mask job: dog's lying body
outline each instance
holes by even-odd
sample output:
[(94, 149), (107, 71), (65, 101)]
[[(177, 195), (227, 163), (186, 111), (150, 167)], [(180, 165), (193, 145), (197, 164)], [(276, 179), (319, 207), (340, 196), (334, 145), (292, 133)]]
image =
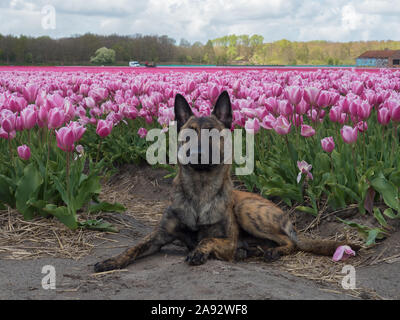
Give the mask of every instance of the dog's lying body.
[[(324, 255), (332, 255), (336, 248), (344, 243), (334, 241), (316, 240), (298, 240), (294, 229), (287, 214), (270, 201), (252, 193), (234, 190), (231, 178), (231, 165), (222, 163), (217, 165), (179, 165), (178, 173), (174, 181), (174, 194), (172, 203), (166, 210), (157, 228), (137, 245), (117, 256), (95, 264), (95, 271), (100, 272), (114, 269), (123, 268), (138, 258), (157, 252), (161, 247), (178, 239), (186, 245), (190, 252), (186, 260), (190, 265), (198, 265), (204, 263), (211, 256), (218, 259), (230, 261), (235, 259), (258, 255), (263, 255), (265, 260), (270, 261), (277, 259), (281, 255), (286, 255), (298, 250), (302, 250)], [(175, 116), (178, 123), (178, 129), (193, 129), (199, 133), (201, 129), (208, 129), (215, 128), (220, 130), (231, 127), (232, 117), (231, 103), (227, 92), (222, 92), (218, 100), (211, 116), (198, 118), (194, 117), (189, 105), (181, 95), (176, 95), (175, 106)], [(271, 239), (277, 246), (271, 248)], [(223, 159), (222, 148), (220, 151)]]

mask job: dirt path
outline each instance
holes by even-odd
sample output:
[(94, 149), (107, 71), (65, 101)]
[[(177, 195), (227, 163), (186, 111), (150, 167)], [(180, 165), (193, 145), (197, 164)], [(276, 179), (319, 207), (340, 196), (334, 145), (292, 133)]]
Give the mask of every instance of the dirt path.
[[(120, 230), (118, 234), (98, 234), (93, 240), (93, 249), (78, 260), (56, 256), (52, 257), (41, 254), (36, 257), (19, 259), (0, 254), (0, 299), (219, 299), (381, 299), (400, 299), (400, 257), (399, 253), (400, 233), (396, 233), (383, 244), (376, 248), (373, 255), (362, 253), (358, 257), (350, 259), (346, 263), (356, 265), (356, 290), (343, 290), (340, 284), (343, 275), (339, 272), (345, 263), (334, 263), (327, 257), (318, 257), (301, 253), (270, 264), (259, 261), (237, 262), (233, 263), (211, 260), (204, 265), (195, 267), (187, 265), (184, 261), (186, 254), (185, 249), (177, 244), (168, 245), (158, 254), (138, 261), (124, 270), (103, 274), (93, 274), (94, 263), (119, 253), (139, 240), (153, 228), (166, 204), (167, 195), (170, 188), (170, 181), (161, 178), (165, 173), (141, 168), (139, 176), (137, 168), (132, 167), (105, 186), (104, 194), (106, 198), (123, 202), (129, 208), (125, 214), (106, 214), (102, 217), (117, 225)], [(56, 276), (56, 290), (46, 290), (42, 288), (42, 268), (45, 264), (55, 266)], [(328, 235), (342, 229), (342, 225), (330, 222), (334, 227), (328, 227), (328, 223), (320, 228)], [(49, 238), (44, 241), (65, 247), (67, 238), (60, 238), (59, 231), (52, 243)], [(51, 226), (52, 221), (45, 222)]]

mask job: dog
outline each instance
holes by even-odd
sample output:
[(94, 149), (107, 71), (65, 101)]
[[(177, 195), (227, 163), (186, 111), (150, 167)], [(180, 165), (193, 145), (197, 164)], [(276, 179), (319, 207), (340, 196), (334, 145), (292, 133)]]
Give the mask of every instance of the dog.
[[(231, 178), (231, 163), (207, 164), (191, 162), (185, 165), (178, 161), (178, 172), (173, 182), (174, 190), (172, 203), (165, 211), (158, 226), (138, 244), (117, 256), (95, 264), (94, 271), (99, 272), (124, 268), (139, 258), (158, 252), (162, 247), (176, 240), (180, 240), (189, 250), (186, 260), (189, 265), (200, 265), (205, 263), (209, 257), (227, 261), (239, 260), (254, 256), (262, 256), (265, 261), (274, 261), (283, 255), (287, 255), (298, 251), (304, 251), (322, 255), (332, 255), (337, 247), (347, 243), (343, 242), (324, 240), (299, 239), (294, 227), (287, 214), (272, 202), (256, 194), (234, 190)], [(199, 135), (202, 129), (215, 129), (219, 131), (232, 128), (232, 109), (229, 95), (225, 90), (219, 96), (211, 115), (207, 117), (195, 117), (186, 99), (180, 94), (176, 94), (174, 108), (178, 131), (185, 129), (192, 129)], [(209, 146), (203, 146), (201, 141), (196, 157), (204, 152)], [(178, 149), (185, 145), (184, 141), (178, 143)], [(218, 147), (223, 159), (223, 148)]]

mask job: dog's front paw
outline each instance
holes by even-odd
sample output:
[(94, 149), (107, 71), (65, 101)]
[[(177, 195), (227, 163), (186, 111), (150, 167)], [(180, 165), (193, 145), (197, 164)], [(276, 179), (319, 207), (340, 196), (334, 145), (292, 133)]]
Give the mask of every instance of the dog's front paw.
[(115, 260), (111, 258), (100, 262), (99, 262), (94, 265), (94, 270), (96, 273), (101, 272), (109, 271), (111, 270), (118, 269), (119, 268)]
[(272, 262), (278, 260), (280, 257), (280, 255), (278, 251), (272, 248), (266, 250), (263, 257), (265, 262)]
[(194, 250), (187, 256), (186, 261), (189, 265), (199, 265), (203, 264), (207, 261), (208, 255), (201, 252), (197, 250)]
[(246, 249), (245, 249), (240, 248), (236, 250), (235, 256), (235, 260), (239, 261), (244, 260), (248, 257), (248, 254)]

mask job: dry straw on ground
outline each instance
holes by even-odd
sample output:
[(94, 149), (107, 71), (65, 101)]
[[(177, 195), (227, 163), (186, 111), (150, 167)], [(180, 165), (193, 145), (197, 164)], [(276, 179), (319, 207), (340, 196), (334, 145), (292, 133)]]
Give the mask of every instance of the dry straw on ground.
[(15, 210), (8, 210), (0, 211), (0, 259), (30, 259), (45, 256), (78, 259), (90, 253), (94, 246), (93, 242), (97, 235), (95, 231), (81, 230), (71, 231), (62, 224), (54, 219), (47, 219), (39, 217), (29, 221), (25, 221), (20, 213)]

